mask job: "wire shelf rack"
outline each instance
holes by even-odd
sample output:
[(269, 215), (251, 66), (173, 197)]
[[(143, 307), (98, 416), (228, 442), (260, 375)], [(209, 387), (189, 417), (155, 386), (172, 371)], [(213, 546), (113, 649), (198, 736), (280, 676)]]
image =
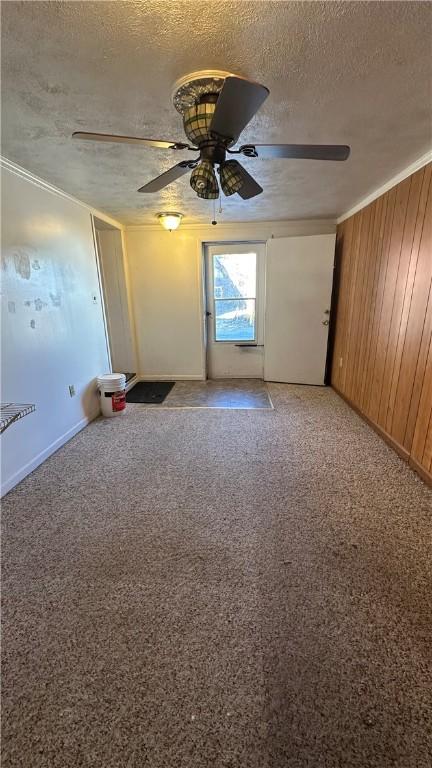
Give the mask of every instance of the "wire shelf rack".
[(22, 404), (12, 403), (0, 403), (0, 435), (13, 423), (27, 415), (35, 411), (35, 404)]

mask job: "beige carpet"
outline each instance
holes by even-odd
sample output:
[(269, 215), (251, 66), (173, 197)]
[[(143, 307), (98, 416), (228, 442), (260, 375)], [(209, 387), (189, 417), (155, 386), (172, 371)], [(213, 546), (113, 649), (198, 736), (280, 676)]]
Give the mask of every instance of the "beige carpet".
[(3, 500), (3, 768), (395, 768), (430, 768), (432, 751), (431, 602), (431, 540), (432, 494), (414, 473), (329, 389), (270, 385), (275, 410), (156, 409), (129, 405), (124, 418), (94, 422)]

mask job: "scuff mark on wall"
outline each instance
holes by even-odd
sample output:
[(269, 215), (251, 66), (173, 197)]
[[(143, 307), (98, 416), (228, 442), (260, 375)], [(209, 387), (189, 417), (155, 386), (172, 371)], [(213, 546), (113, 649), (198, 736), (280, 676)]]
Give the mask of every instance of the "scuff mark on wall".
[(33, 303), (34, 304), (35, 310), (39, 312), (44, 308), (42, 307), (48, 306), (48, 302), (44, 301), (40, 298), (38, 298), (34, 300), (27, 300), (23, 302), (25, 307), (31, 307)]
[(22, 251), (18, 251), (14, 253), (14, 264), (16, 273), (24, 279), (29, 280), (31, 275), (31, 269), (30, 260), (28, 254)]
[(59, 294), (56, 295), (50, 292), (50, 296), (51, 302), (54, 307), (60, 307), (61, 305), (61, 295)]
[(47, 306), (47, 302), (42, 301), (40, 298), (37, 298), (34, 302), (36, 311), (41, 311), (45, 305), (46, 306)]

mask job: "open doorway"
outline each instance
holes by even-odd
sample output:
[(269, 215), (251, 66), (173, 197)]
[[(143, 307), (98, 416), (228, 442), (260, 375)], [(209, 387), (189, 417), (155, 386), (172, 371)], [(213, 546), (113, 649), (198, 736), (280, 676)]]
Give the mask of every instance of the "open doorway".
[(112, 371), (126, 374), (126, 381), (130, 382), (135, 376), (136, 366), (125, 269), (121, 231), (100, 219), (93, 217), (96, 244), (104, 304), (108, 346), (110, 354)]
[(231, 243), (209, 244), (205, 245), (206, 331), (207, 375), (209, 379), (232, 378), (263, 378), (264, 310), (265, 284), (265, 242), (249, 242), (247, 243)]

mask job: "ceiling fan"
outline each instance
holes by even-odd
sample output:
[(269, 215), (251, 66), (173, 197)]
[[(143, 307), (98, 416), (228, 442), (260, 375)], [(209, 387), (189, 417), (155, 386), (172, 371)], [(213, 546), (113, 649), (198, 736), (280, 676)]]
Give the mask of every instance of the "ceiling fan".
[[(183, 160), (143, 186), (137, 191), (144, 193), (158, 192), (191, 170), (190, 184), (200, 199), (215, 199), (219, 197), (219, 185), (226, 196), (237, 193), (245, 200), (262, 193), (263, 189), (233, 155), (242, 155), (248, 158), (277, 158), (343, 161), (350, 155), (350, 147), (345, 145), (245, 144), (236, 149), (232, 148), (237, 142), (242, 132), (267, 98), (269, 91), (265, 86), (225, 72), (215, 71), (205, 71), (186, 76), (176, 83), (173, 98), (174, 106), (182, 114), (184, 131), (190, 143), (176, 142), (117, 135), (83, 132), (73, 132), (73, 138), (78, 139), (134, 144), (170, 150), (199, 152), (199, 156), (189, 160)], [(215, 171), (218, 166), (219, 184)]]

